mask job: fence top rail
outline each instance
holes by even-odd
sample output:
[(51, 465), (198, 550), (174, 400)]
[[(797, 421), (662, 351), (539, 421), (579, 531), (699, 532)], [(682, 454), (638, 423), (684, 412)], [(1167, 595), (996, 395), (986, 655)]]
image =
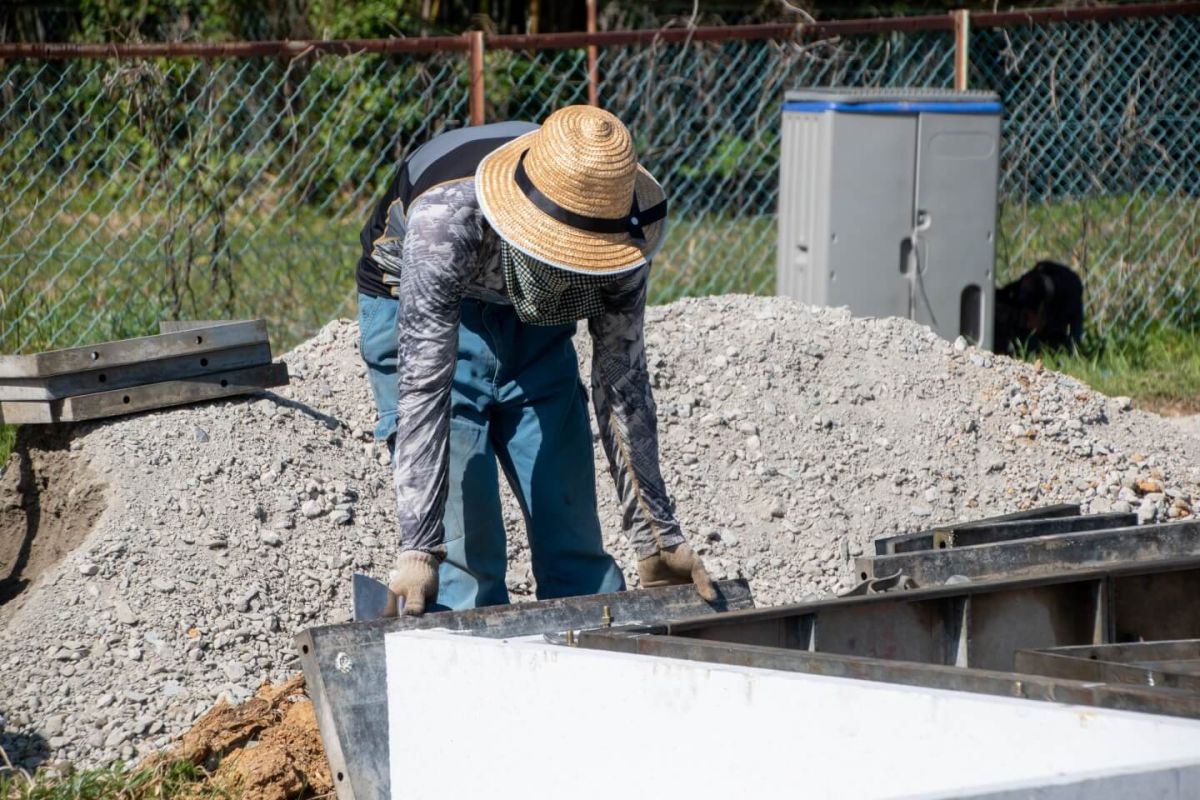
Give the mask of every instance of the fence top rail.
[[(266, 56), (295, 58), (321, 54), (350, 55), (359, 53), (412, 54), (470, 50), (467, 36), (295, 41), (120, 43), (0, 43), (0, 59), (34, 59), (38, 60), (177, 57), (226, 58)], [(955, 24), (949, 14), (916, 16), (734, 26), (682, 27), (621, 31), (555, 33), (530, 35), (513, 34), (486, 36), (487, 49), (553, 49), (708, 41), (813, 39), (898, 32), (953, 30)], [(1200, 2), (1176, 2), (1077, 8), (1046, 8), (1015, 11), (973, 13), (970, 18), (974, 28), (1014, 27), (1071, 22), (1200, 15)]]
[(467, 51), (470, 46), (468, 40), (460, 36), (377, 39), (252, 41), (230, 42), (94, 43), (0, 43), (0, 59), (28, 59), (51, 60), (123, 58), (135, 59), (165, 57), (231, 58), (264, 56), (294, 58), (320, 54), (349, 55), (360, 53), (412, 54), (448, 51)]

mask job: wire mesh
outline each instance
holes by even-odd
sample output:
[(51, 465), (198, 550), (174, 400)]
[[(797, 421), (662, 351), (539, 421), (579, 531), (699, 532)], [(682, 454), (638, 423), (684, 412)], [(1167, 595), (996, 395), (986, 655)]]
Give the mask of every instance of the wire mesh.
[(158, 319), (268, 317), (276, 340), (292, 344), (332, 317), (352, 310), (354, 262), (358, 253), (357, 235), (369, 206), (407, 150), (446, 127), (465, 123), (467, 90), (458, 55), (406, 57), (361, 54), (349, 57), (309, 59), (13, 61), (0, 75), (0, 183), (7, 205), (0, 226), (0, 351), (14, 352), (153, 332)]
[(997, 251), (997, 275), (1010, 279), (1044, 258), (1073, 266), (1083, 277), (1090, 320), (1100, 329), (1139, 332), (1156, 323), (1194, 328), (1200, 320), (1196, 294), (1200, 277), (1200, 234), (1197, 229), (1200, 183), (1200, 18), (1181, 16), (979, 30), (971, 40), (971, 87), (997, 90), (1005, 107), (1001, 186), (1001, 235)]
[[(333, 316), (352, 312), (359, 228), (400, 158), (432, 135), (467, 122), (469, 70), (465, 53), (267, 58), (9, 61), (0, 72), (0, 188), (7, 202), (0, 223), (0, 352), (25, 351), (153, 332), (158, 319), (267, 316), (280, 343), (293, 344)], [(1005, 103), (998, 275), (1007, 280), (1044, 257), (1065, 262), (1082, 272), (1093, 320), (1140, 330), (1155, 322), (1195, 326), (1200, 237), (1196, 232), (1200, 134), (1200, 17), (1172, 17), (975, 30), (970, 43), (972, 88), (994, 88)], [(599, 100), (632, 128), (643, 164), (666, 186), (671, 202), (671, 230), (652, 279), (652, 300), (719, 292), (770, 293), (774, 287), (780, 108), (785, 90), (798, 87), (952, 87), (954, 35), (940, 30), (853, 35), (834, 39), (686, 41), (599, 47)], [(588, 100), (586, 49), (489, 49), (484, 57), (487, 118), (541, 120), (557, 107)]]

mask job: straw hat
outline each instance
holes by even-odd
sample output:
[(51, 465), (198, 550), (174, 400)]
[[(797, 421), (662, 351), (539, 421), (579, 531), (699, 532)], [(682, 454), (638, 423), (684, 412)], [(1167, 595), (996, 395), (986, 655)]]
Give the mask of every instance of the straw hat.
[(501, 237), (511, 245), (538, 260), (576, 273), (609, 274), (635, 269), (653, 257), (661, 245), (666, 231), (664, 190), (646, 170), (638, 166), (630, 133), (616, 116), (594, 107), (576, 105), (557, 110), (546, 119), (541, 128), (510, 141), (485, 157), (476, 171), (476, 192), (484, 216)]

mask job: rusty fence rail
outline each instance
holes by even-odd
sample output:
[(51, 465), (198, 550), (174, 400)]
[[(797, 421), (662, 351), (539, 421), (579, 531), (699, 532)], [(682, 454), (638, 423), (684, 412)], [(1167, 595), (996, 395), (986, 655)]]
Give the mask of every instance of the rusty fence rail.
[(780, 103), (785, 89), (798, 86), (983, 87), (999, 92), (1006, 108), (998, 274), (1004, 280), (1045, 257), (1073, 265), (1084, 275), (1091, 318), (1099, 325), (1141, 329), (1156, 322), (1195, 326), (1200, 237), (1195, 223), (1200, 189), (1200, 2), (1164, 5), (710, 28), (485, 37), (477, 31), (460, 37), (358, 41), (128, 44), (0, 44), (0, 186), (6, 202), (0, 221), (0, 353), (146, 334), (162, 318), (266, 315), (282, 341), (292, 344), (335, 315), (353, 313), (352, 267), (365, 212), (403, 154), (436, 132), (485, 120), (543, 117), (558, 106), (596, 99), (631, 125), (645, 164), (666, 184), (672, 198), (672, 229), (652, 282), (655, 301), (713, 292), (772, 292)]

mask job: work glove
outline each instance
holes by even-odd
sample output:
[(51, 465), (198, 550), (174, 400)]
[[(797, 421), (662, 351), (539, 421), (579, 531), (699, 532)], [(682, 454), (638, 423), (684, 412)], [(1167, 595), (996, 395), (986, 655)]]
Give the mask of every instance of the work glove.
[(705, 600), (711, 602), (717, 599), (716, 589), (702, 561), (692, 550), (689, 544), (684, 543), (660, 550), (657, 554), (638, 560), (638, 570), (642, 586), (649, 588), (655, 587), (693, 583), (699, 595)]
[(384, 616), (397, 616), (397, 600), (403, 599), (403, 607), (398, 610), (401, 615), (419, 616), (423, 614), (427, 605), (435, 602), (438, 591), (438, 567), (441, 559), (434, 555), (420, 550), (411, 550), (400, 553), (396, 569), (389, 574), (389, 589), (393, 596), (384, 612)]

